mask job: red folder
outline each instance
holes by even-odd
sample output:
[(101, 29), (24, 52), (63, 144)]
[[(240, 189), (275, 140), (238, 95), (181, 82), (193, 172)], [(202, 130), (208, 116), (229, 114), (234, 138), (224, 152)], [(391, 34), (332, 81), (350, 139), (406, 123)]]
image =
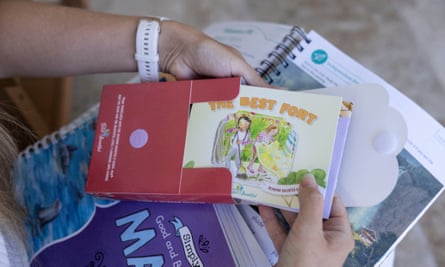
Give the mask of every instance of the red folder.
[(231, 172), (225, 168), (212, 167), (208, 168), (183, 168), (183, 161), (189, 112), (191, 104), (199, 102), (220, 101), (228, 101), (236, 98), (239, 93), (240, 78), (213, 79), (151, 83), (110, 85), (104, 86), (101, 99), (95, 137), (86, 185), (86, 191), (95, 195), (123, 199), (158, 201), (217, 202), (234, 203), (231, 196), (232, 184)]

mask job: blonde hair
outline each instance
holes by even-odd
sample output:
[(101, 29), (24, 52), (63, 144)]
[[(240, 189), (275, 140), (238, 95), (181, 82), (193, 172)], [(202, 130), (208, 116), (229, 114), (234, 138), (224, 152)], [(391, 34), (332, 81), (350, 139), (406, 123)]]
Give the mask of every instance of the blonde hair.
[(266, 128), (266, 132), (269, 133), (273, 130), (275, 129), (279, 130), (279, 126), (276, 124), (272, 124), (270, 125)]
[(18, 122), (11, 116), (0, 108), (0, 221), (2, 225), (6, 225), (10, 229), (14, 231), (24, 241), (24, 227), (25, 213), (23, 208), (19, 204), (15, 196), (15, 190), (12, 175), (12, 167), (18, 155), (18, 149), (16, 141), (12, 136), (11, 129), (18, 129), (25, 130), (25, 127)]

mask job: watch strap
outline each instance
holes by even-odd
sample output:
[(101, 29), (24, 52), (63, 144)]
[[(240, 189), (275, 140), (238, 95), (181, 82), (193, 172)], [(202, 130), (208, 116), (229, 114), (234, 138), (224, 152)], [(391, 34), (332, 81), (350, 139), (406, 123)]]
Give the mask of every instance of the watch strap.
[(135, 59), (137, 62), (139, 74), (141, 82), (153, 82), (159, 80), (159, 64), (158, 45), (160, 30), (160, 24), (158, 20), (154, 20), (141, 19), (138, 26), (136, 36), (136, 48)]

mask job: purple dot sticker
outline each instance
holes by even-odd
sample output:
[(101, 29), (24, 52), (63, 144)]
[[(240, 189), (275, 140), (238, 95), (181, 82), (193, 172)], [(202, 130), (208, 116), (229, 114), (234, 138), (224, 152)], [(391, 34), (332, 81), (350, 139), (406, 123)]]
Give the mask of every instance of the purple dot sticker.
[(147, 144), (148, 140), (148, 133), (143, 129), (135, 129), (131, 134), (129, 139), (131, 147), (136, 148), (136, 149), (141, 148)]

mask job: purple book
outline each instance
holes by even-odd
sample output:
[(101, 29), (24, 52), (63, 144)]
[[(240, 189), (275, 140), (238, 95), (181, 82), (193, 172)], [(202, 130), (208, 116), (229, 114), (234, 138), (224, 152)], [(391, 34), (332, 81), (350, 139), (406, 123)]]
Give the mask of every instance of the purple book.
[(32, 258), (31, 266), (94, 266), (210, 266), (239, 266), (233, 256), (231, 249), (226, 241), (226, 236), (217, 215), (217, 208), (212, 205), (204, 204), (174, 204), (139, 202), (119, 202), (106, 207), (97, 207), (93, 217), (84, 228), (60, 241), (50, 244)]

